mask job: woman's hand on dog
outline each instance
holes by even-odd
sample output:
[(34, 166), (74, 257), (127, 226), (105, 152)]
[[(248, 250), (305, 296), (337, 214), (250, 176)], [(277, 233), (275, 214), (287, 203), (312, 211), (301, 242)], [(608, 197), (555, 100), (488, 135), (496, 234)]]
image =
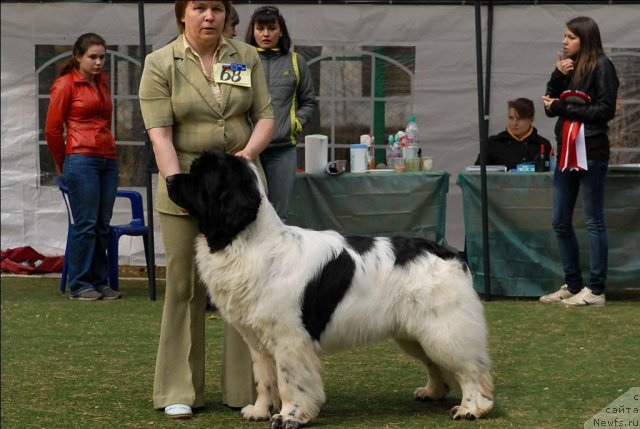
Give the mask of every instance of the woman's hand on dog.
[(254, 153), (247, 147), (246, 147), (242, 150), (238, 151), (235, 155), (235, 156), (244, 158), (249, 161), (252, 162), (254, 161), (255, 157)]

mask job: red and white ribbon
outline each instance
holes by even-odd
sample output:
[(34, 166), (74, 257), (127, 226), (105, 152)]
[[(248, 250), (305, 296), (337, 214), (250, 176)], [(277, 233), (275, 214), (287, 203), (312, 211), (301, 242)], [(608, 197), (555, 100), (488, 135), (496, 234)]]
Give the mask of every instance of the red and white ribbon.
[[(586, 153), (586, 147), (584, 133), (584, 125), (581, 121), (566, 119), (563, 124), (562, 141), (562, 150), (561, 150), (559, 167), (561, 171), (587, 170), (588, 168)], [(560, 96), (560, 100), (570, 103), (583, 104), (591, 104), (591, 98), (586, 93), (576, 90), (569, 90), (563, 92)]]
[(561, 171), (586, 170), (588, 169), (584, 133), (584, 124), (578, 121), (572, 121), (568, 119), (564, 121), (562, 137), (562, 148), (559, 167)]

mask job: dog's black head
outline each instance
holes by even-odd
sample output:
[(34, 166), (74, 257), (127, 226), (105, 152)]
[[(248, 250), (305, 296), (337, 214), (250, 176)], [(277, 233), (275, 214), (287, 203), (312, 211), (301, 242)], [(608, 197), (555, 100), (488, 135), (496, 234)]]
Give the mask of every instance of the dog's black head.
[(175, 175), (171, 184), (170, 196), (173, 201), (198, 219), (199, 230), (206, 237), (212, 252), (223, 249), (232, 242), (236, 235), (256, 219), (261, 202), (261, 196), (258, 188), (256, 175), (245, 159), (220, 152), (207, 152), (192, 162), (189, 173)]

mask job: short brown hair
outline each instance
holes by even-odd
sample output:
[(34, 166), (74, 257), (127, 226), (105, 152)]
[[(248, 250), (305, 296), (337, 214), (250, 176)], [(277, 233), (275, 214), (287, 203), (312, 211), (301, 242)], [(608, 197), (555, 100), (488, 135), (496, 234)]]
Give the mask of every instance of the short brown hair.
[[(185, 25), (182, 21), (185, 15), (186, 8), (192, 0), (175, 0), (175, 10), (176, 22), (179, 33), (183, 34), (185, 29)], [(222, 1), (225, 9), (225, 24), (230, 19), (232, 6), (232, 1)]]
[(513, 100), (508, 101), (508, 109), (513, 108), (520, 118), (527, 119), (533, 119), (535, 114), (535, 108), (532, 100), (525, 98), (518, 98)]

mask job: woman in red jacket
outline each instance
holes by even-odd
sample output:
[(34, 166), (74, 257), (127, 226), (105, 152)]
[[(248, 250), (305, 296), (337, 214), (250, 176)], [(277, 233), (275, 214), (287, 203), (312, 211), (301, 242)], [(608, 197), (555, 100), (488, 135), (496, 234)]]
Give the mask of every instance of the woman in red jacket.
[(111, 132), (112, 103), (106, 74), (102, 73), (106, 56), (106, 41), (95, 33), (87, 33), (80, 36), (74, 44), (71, 58), (65, 63), (51, 89), (45, 132), (46, 140), (58, 173), (62, 173), (69, 192), (70, 205), (74, 221), (73, 230), (73, 241), (67, 256), (71, 299), (86, 300), (117, 299), (121, 294), (108, 286), (108, 259), (106, 253), (111, 218), (118, 185), (118, 164), (114, 138)]

